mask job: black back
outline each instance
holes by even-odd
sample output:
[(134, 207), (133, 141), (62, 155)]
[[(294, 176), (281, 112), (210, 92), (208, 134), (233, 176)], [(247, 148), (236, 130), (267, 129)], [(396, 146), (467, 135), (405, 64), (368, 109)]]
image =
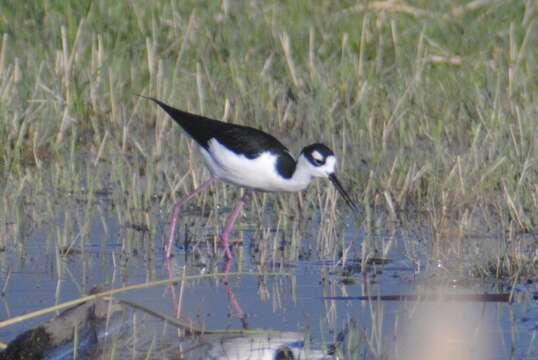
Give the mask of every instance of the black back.
[(296, 162), (290, 154), (288, 149), (273, 136), (260, 130), (245, 126), (227, 123), (186, 112), (172, 107), (154, 98), (143, 96), (156, 103), (171, 116), (173, 120), (177, 123), (204, 149), (209, 150), (209, 141), (214, 138), (221, 144), (237, 154), (241, 154), (250, 159), (257, 158), (263, 151), (268, 151), (278, 156), (277, 169), (283, 177), (290, 178), (295, 170)]

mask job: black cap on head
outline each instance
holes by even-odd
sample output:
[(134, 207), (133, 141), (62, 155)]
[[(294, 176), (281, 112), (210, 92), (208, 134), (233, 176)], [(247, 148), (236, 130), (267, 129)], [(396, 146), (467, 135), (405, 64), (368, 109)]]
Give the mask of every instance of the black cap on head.
[(325, 164), (327, 158), (331, 156), (335, 156), (333, 151), (325, 145), (320, 143), (316, 143), (303, 148), (302, 153), (309, 162), (315, 166), (321, 166)]

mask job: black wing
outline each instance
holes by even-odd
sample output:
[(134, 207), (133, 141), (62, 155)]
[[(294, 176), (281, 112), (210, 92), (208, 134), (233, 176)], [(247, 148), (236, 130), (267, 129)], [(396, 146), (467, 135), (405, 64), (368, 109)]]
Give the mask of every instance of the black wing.
[(151, 100), (156, 103), (171, 116), (173, 120), (181, 126), (199, 145), (208, 150), (210, 140), (214, 138), (220, 143), (237, 154), (242, 154), (250, 159), (255, 158), (265, 151), (269, 151), (274, 153), (279, 156), (277, 167), (278, 171), (285, 177), (290, 178), (295, 169), (295, 161), (290, 154), (288, 149), (273, 136), (260, 130), (245, 126), (227, 123), (186, 112), (172, 107), (152, 97), (143, 97)]
[(230, 126), (225, 129), (221, 133), (214, 137), (217, 141), (238, 154), (242, 154), (248, 158), (253, 159), (259, 156), (263, 151), (269, 151), (277, 155), (277, 160), (276, 167), (281, 176), (285, 178), (290, 178), (294, 173), (296, 166), (296, 162), (287, 148), (271, 135), (260, 130), (244, 126), (223, 123)]

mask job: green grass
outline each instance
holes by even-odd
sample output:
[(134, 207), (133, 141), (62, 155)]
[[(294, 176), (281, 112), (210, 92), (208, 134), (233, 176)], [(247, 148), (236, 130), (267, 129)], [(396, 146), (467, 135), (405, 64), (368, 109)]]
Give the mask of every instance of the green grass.
[[(418, 222), (428, 229), (432, 258), (461, 257), (495, 247), (490, 257), (474, 259), (479, 273), (536, 276), (538, 256), (529, 240), (535, 232), (538, 208), (537, 168), (538, 66), (537, 6), (532, 1), (446, 2), (414, 1), (405, 7), (381, 2), (283, 1), (268, 2), (130, 1), (41, 1), (28, 2), (4, 1), (0, 5), (0, 170), (4, 191), (2, 211), (7, 223), (18, 222), (23, 215), (7, 210), (21, 197), (42, 189), (86, 195), (91, 205), (94, 192), (109, 189), (118, 206), (129, 211), (117, 211), (120, 224), (144, 224), (155, 236), (157, 219), (151, 217), (148, 209), (156, 203), (165, 210), (170, 208), (171, 199), (203, 180), (205, 173), (190, 143), (160, 109), (134, 95), (150, 94), (178, 107), (220, 119), (261, 128), (284, 140), (295, 154), (307, 143), (322, 141), (334, 148), (340, 158), (340, 177), (367, 210), (367, 230), (374, 233), (378, 225), (390, 221), (400, 226)], [(298, 204), (314, 210), (326, 199), (334, 200), (334, 193), (326, 194), (326, 186), (313, 186), (300, 198), (271, 197), (287, 214), (296, 214)], [(227, 207), (235, 190), (219, 185), (211, 197)], [(372, 242), (365, 251), (371, 253), (380, 245)], [(335, 206), (323, 209), (334, 219)], [(482, 242), (473, 241), (477, 234), (488, 238)]]

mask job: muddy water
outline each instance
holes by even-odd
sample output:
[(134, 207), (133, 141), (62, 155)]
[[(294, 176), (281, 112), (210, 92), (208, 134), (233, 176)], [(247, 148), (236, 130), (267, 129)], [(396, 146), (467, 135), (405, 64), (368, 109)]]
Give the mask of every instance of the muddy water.
[[(5, 290), (0, 315), (2, 320), (79, 297), (98, 284), (112, 288), (175, 276), (228, 271), (230, 275), (225, 282), (222, 277), (185, 282), (172, 288), (164, 286), (130, 292), (117, 297), (173, 317), (179, 313), (181, 318), (207, 330), (246, 329), (265, 329), (274, 331), (270, 335), (232, 336), (222, 334), (207, 338), (200, 344), (191, 338), (187, 340), (168, 328), (165, 336), (139, 343), (136, 351), (143, 359), (146, 347), (151, 349), (184, 346), (197, 350), (182, 353), (184, 357), (201, 358), (208, 354), (216, 358), (227, 356), (242, 358), (247, 355), (256, 357), (281, 351), (309, 358), (329, 357), (333, 353), (346, 358), (422, 359), (538, 359), (538, 304), (525, 296), (526, 292), (537, 291), (535, 283), (517, 287), (515, 302), (461, 301), (419, 301), (412, 299), (397, 301), (382, 301), (378, 296), (394, 294), (477, 294), (500, 291), (487, 281), (456, 281), (446, 274), (438, 264), (429, 265), (423, 259), (420, 266), (405, 257), (404, 244), (413, 241), (401, 234), (390, 238), (395, 244), (385, 257), (390, 261), (373, 263), (366, 269), (361, 269), (358, 260), (362, 233), (352, 227), (346, 228), (344, 236), (350, 248), (346, 265), (322, 257), (316, 252), (315, 236), (306, 233), (300, 247), (299, 261), (281, 263), (278, 256), (261, 258), (257, 252), (259, 232), (247, 226), (242, 226), (239, 235), (243, 242), (235, 248), (236, 259), (229, 264), (214, 256), (212, 248), (198, 247), (194, 253), (191, 247), (179, 246), (175, 248), (175, 257), (167, 264), (163, 263), (161, 247), (165, 224), (161, 224), (156, 239), (151, 239), (142, 231), (134, 235), (140, 245), (126, 251), (117, 239), (121, 232), (112, 215), (101, 214), (91, 225), (89, 240), (82, 248), (75, 246), (69, 255), (58, 257), (50, 227), (44, 225), (27, 236), (23, 249), (13, 245), (0, 255), (1, 280)], [(0, 330), (0, 340), (7, 343), (24, 331), (43, 323), (48, 317), (40, 317)], [(60, 349), (51, 356), (61, 359), (66, 349)], [(118, 350), (115, 354), (119, 359), (127, 354)], [(92, 346), (102, 346), (102, 340)], [(281, 239), (286, 233), (273, 237)]]

